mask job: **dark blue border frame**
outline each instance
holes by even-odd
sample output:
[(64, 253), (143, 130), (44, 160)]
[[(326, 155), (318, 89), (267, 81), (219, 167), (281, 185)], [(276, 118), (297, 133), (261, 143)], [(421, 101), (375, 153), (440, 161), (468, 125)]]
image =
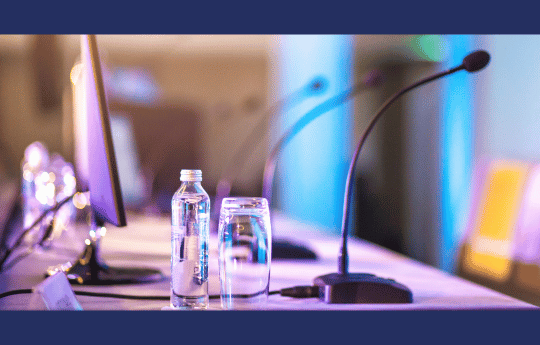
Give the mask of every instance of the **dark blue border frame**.
[[(17, 2), (13, 1), (3, 5), (3, 14), (0, 29), (0, 34), (80, 34), (84, 33), (109, 34), (378, 34), (535, 34), (540, 32), (536, 12), (524, 3), (499, 4), (464, 1), (442, 3), (430, 1), (404, 2), (347, 2), (343, 1), (309, 2), (293, 5), (291, 1), (272, 1), (266, 6), (253, 2), (127, 2), (120, 4), (109, 1), (80, 4), (65, 1), (61, 4)], [(383, 342), (413, 340), (434, 343), (488, 342), (513, 343), (520, 339), (536, 339), (540, 313), (535, 311), (433, 311), (411, 312), (196, 312), (133, 312), (115, 311), (58, 312), (0, 311), (0, 339), (24, 339), (26, 343), (51, 339), (55, 341), (89, 340), (94, 343), (102, 341), (124, 343), (156, 343), (160, 341), (208, 343), (215, 340), (221, 342), (237, 337), (255, 344), (266, 343), (326, 343), (378, 341)]]
[(187, 344), (227, 343), (240, 340), (244, 343), (263, 344), (358, 343), (420, 342), (433, 343), (499, 343), (510, 344), (529, 339), (537, 339), (537, 326), (540, 320), (540, 312), (536, 311), (327, 311), (306, 312), (302, 311), (262, 311), (258, 312), (210, 311), (181, 312), (145, 311), (68, 311), (2, 311), (0, 315), (0, 326), (3, 340), (20, 339), (27, 343), (49, 340), (58, 341), (84, 341), (126, 344), (130, 342), (146, 344), (154, 344), (168, 342)]
[(540, 33), (536, 12), (523, 0), (506, 4), (459, 0), (450, 2), (420, 0), (414, 1), (329, 1), (319, 2), (274, 0), (267, 3), (248, 1), (177, 1), (125, 2), (109, 1), (75, 2), (71, 1), (30, 3), (11, 1), (3, 6), (3, 15), (0, 24), (0, 34), (27, 34), (40, 33), (63, 34), (273, 34), (491, 34), (529, 34)]

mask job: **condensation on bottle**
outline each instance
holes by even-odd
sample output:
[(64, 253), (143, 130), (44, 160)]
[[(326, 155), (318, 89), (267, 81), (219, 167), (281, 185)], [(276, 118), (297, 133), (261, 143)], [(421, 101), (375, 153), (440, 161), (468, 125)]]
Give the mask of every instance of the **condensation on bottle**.
[(171, 236), (171, 280), (170, 289), (171, 295), (170, 304), (171, 308), (190, 309), (207, 309), (209, 304), (208, 289), (208, 259), (210, 200), (208, 195), (201, 185), (202, 175), (201, 170), (189, 170), (183, 169), (180, 176), (181, 185), (174, 195), (171, 202), (172, 229)]

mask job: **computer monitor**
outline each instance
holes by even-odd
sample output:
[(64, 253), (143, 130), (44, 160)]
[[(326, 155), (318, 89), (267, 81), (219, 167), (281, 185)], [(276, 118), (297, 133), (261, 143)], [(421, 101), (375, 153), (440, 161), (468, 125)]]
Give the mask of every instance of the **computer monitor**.
[(83, 62), (85, 77), (85, 99), (87, 127), (88, 157), (88, 182), (92, 212), (96, 220), (113, 224), (119, 228), (127, 224), (113, 143), (107, 104), (96, 40), (95, 36), (81, 36), (81, 58)]
[[(95, 35), (81, 35), (81, 53), (84, 94), (77, 106), (83, 108), (86, 119), (86, 128), (76, 134), (85, 136), (86, 164), (81, 165), (88, 170), (84, 172), (90, 197), (91, 227), (84, 251), (78, 260), (74, 264), (70, 263), (61, 268), (72, 283), (88, 285), (99, 285), (126, 284), (157, 281), (163, 279), (163, 275), (159, 270), (148, 268), (126, 268), (110, 267), (103, 262), (100, 256), (100, 244), (103, 228), (106, 223), (119, 227), (127, 226), (127, 223), (113, 143), (109, 114), (97, 42)], [(49, 275), (55, 271), (48, 271)]]

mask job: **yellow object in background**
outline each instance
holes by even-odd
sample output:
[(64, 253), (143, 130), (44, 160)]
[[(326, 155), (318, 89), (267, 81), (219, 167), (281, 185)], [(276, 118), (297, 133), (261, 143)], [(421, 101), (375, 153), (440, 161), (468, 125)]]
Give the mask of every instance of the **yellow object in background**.
[(492, 163), (486, 178), (476, 215), (473, 232), (468, 240), (468, 246), (465, 253), (464, 264), (463, 268), (471, 273), (502, 282), (509, 278), (512, 265), (512, 244), (514, 240), (517, 220), (522, 199), (524, 186), (529, 168), (526, 163), (497, 161)]

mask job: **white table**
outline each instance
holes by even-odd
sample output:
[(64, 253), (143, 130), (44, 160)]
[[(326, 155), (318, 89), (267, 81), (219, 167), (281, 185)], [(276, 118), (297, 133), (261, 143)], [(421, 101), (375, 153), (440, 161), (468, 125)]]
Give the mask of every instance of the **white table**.
[[(275, 310), (484, 310), (509, 310), (538, 309), (537, 307), (478, 285), (367, 242), (351, 237), (349, 242), (350, 260), (350, 272), (371, 273), (384, 278), (391, 278), (409, 287), (413, 294), (413, 304), (325, 304), (316, 298), (300, 299), (271, 295), (264, 309)], [(154, 283), (110, 286), (74, 286), (74, 290), (140, 295), (169, 296), (170, 258), (170, 219), (161, 217), (128, 214), (128, 227), (118, 229), (110, 227), (102, 242), (102, 253), (106, 263), (112, 266), (146, 266), (160, 269), (168, 278), (163, 281)], [(314, 277), (337, 271), (337, 257), (339, 249), (339, 237), (312, 226), (291, 220), (274, 213), (274, 236), (301, 241), (308, 244), (320, 256), (318, 261), (300, 260), (273, 260), (271, 267), (270, 291), (298, 285), (312, 285)], [(32, 288), (43, 280), (43, 274), (48, 266), (73, 260), (82, 249), (83, 230), (78, 230), (79, 240), (67, 237), (55, 245), (57, 249), (31, 254), (8, 271), (0, 274), (0, 293), (10, 290)], [(160, 310), (168, 305), (168, 301), (132, 300), (98, 297), (76, 296), (84, 310)], [(217, 254), (217, 236), (210, 236), (209, 294), (219, 294)], [(0, 300), (0, 310), (31, 310), (37, 308), (29, 305), (30, 294), (5, 297)], [(209, 310), (221, 310), (219, 299), (211, 299)]]

